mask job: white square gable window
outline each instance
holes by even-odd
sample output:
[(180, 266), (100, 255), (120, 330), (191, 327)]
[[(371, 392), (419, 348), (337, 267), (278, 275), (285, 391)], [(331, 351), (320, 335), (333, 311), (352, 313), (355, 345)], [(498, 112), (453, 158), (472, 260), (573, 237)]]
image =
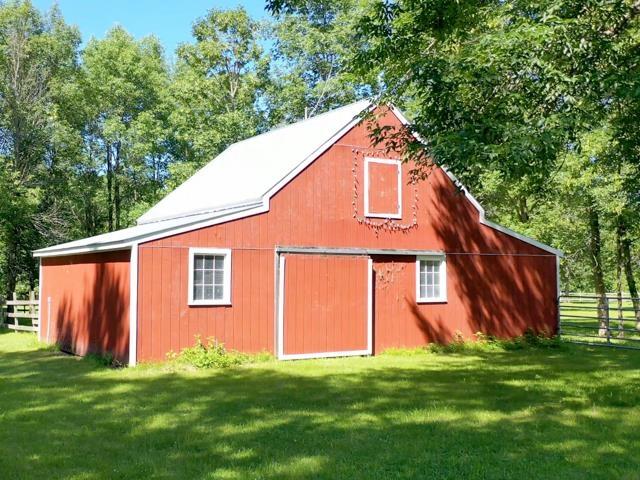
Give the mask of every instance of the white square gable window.
[(417, 256), (416, 265), (416, 296), (418, 303), (441, 303), (447, 301), (446, 262), (446, 257), (442, 255)]
[(402, 218), (402, 165), (400, 160), (365, 157), (364, 180), (364, 202), (365, 216), (369, 217), (380, 218), (398, 219)]
[(230, 305), (231, 294), (231, 249), (201, 248), (189, 248), (189, 262), (188, 301), (189, 305)]

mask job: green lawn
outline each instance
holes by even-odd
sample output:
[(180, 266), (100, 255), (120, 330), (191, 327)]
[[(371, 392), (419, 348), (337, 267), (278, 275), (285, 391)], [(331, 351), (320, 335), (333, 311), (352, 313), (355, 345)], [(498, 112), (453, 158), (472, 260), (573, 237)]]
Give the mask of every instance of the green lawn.
[(382, 479), (397, 478), (603, 478), (640, 478), (640, 352), (575, 346), (561, 348), (448, 354), (383, 355), (378, 357), (292, 362), (267, 362), (225, 370), (189, 371), (167, 366), (147, 366), (118, 370), (99, 367), (97, 363), (38, 348), (31, 334), (1, 333), (0, 342), (0, 478), (132, 479), (137, 478), (260, 478), (283, 479), (306, 478)]

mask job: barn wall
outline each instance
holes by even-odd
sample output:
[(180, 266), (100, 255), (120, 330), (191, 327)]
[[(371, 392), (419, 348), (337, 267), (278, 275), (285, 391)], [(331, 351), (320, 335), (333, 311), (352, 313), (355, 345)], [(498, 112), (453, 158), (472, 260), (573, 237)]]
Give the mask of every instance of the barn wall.
[(416, 303), (416, 258), (408, 256), (375, 256), (373, 260), (374, 276), (374, 353), (393, 347), (416, 347), (431, 342), (446, 343), (459, 334), (468, 339), (478, 332), (505, 338), (522, 335), (528, 328), (540, 333), (554, 333), (556, 325), (555, 282), (549, 280), (555, 277), (555, 257), (476, 255), (447, 255), (447, 303)]
[[(525, 321), (515, 319), (509, 308), (523, 294), (545, 304), (536, 322), (555, 305), (555, 257), (531, 245), (480, 224), (478, 211), (451, 182), (443, 171), (436, 169), (423, 181), (411, 185), (410, 164), (403, 164), (402, 219), (390, 221), (364, 218), (364, 158), (369, 157), (390, 158), (381, 149), (371, 149), (366, 125), (355, 127), (270, 199), (270, 212), (145, 243), (140, 246), (140, 257), (138, 318), (139, 324), (138, 346), (139, 360), (161, 360), (169, 350), (175, 351), (192, 344), (194, 335), (215, 336), (229, 347), (246, 351), (274, 351), (275, 324), (274, 277), (274, 246), (313, 246), (437, 250), (447, 252), (450, 264), (469, 262), (473, 266), (459, 274), (472, 279), (464, 282), (455, 281), (456, 268), (449, 268), (449, 305), (432, 306), (434, 318), (469, 325), (468, 332), (474, 329), (479, 291), (473, 296), (473, 283), (501, 282), (500, 295), (492, 300), (482, 299), (483, 308), (494, 306), (494, 312), (481, 322), (494, 326)], [(187, 305), (187, 257), (188, 247), (232, 248), (232, 305), (196, 307)], [(519, 287), (509, 275), (518, 273), (520, 267), (528, 269), (523, 282), (531, 280), (545, 285), (544, 289)], [(388, 125), (399, 126), (399, 122), (391, 113), (383, 119)], [(491, 280), (483, 277), (483, 270), (499, 271)], [(513, 266), (513, 255), (523, 256), (522, 265)], [(415, 317), (407, 317), (396, 321), (415, 323)]]
[(60, 343), (64, 348), (80, 355), (91, 353), (111, 353), (119, 360), (124, 362), (128, 360), (129, 338), (129, 295), (130, 285), (129, 268), (130, 250), (46, 258), (42, 258), (41, 340)]

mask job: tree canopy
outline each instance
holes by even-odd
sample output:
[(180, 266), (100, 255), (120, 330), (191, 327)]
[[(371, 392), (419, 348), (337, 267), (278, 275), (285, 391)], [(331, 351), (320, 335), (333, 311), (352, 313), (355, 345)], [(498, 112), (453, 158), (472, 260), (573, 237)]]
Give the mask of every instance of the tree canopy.
[(80, 31), (66, 23), (57, 7), (42, 13), (28, 0), (0, 2), (0, 196), (0, 279), (5, 293), (34, 286), (38, 272), (31, 250), (47, 245), (129, 226), (143, 212), (232, 143), (278, 125), (308, 117), (361, 98), (397, 104), (413, 120), (412, 132), (377, 130), (374, 138), (401, 138), (407, 157), (417, 161), (425, 178), (433, 165), (445, 166), (459, 177), (483, 203), (490, 218), (566, 251), (561, 272), (565, 289), (598, 291), (627, 289), (636, 295), (635, 276), (638, 271), (640, 115), (640, 2), (629, 0), (267, 0), (270, 17), (257, 21), (241, 8), (207, 11), (193, 23), (192, 39), (177, 48), (172, 62), (156, 37), (136, 39), (120, 26), (81, 47)]

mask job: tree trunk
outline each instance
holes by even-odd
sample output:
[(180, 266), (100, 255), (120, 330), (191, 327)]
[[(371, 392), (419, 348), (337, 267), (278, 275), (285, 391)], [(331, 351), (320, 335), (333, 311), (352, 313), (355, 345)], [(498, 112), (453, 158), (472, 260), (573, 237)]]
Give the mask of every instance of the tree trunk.
[(112, 188), (113, 182), (113, 172), (111, 154), (111, 148), (110, 144), (107, 144), (106, 153), (107, 179), (107, 193), (108, 215), (108, 229), (110, 232), (114, 230), (114, 222), (113, 199), (113, 192)]
[(598, 298), (598, 307), (597, 307), (599, 322), (599, 336), (605, 336), (608, 331), (608, 309), (601, 256), (601, 243), (599, 215), (593, 202), (588, 208), (589, 226), (589, 245), (595, 291)]
[(638, 297), (638, 291), (637, 286), (633, 272), (631, 257), (631, 248), (632, 242), (627, 233), (627, 227), (625, 219), (621, 216), (619, 220), (619, 224), (621, 241), (621, 252), (625, 275), (630, 295), (632, 299), (636, 322), (636, 329), (640, 330), (640, 301)]
[(120, 142), (116, 142), (115, 149), (114, 177), (113, 179), (114, 183), (114, 192), (115, 214), (115, 229), (118, 230), (121, 228), (121, 204), (120, 185), (119, 178), (120, 180), (121, 161), (120, 156), (121, 150), (121, 146)]
[(619, 214), (616, 224), (616, 282), (617, 300), (618, 322), (618, 337), (624, 337), (624, 316), (622, 296), (622, 279), (623, 263), (622, 241), (624, 234), (624, 226), (622, 216)]

